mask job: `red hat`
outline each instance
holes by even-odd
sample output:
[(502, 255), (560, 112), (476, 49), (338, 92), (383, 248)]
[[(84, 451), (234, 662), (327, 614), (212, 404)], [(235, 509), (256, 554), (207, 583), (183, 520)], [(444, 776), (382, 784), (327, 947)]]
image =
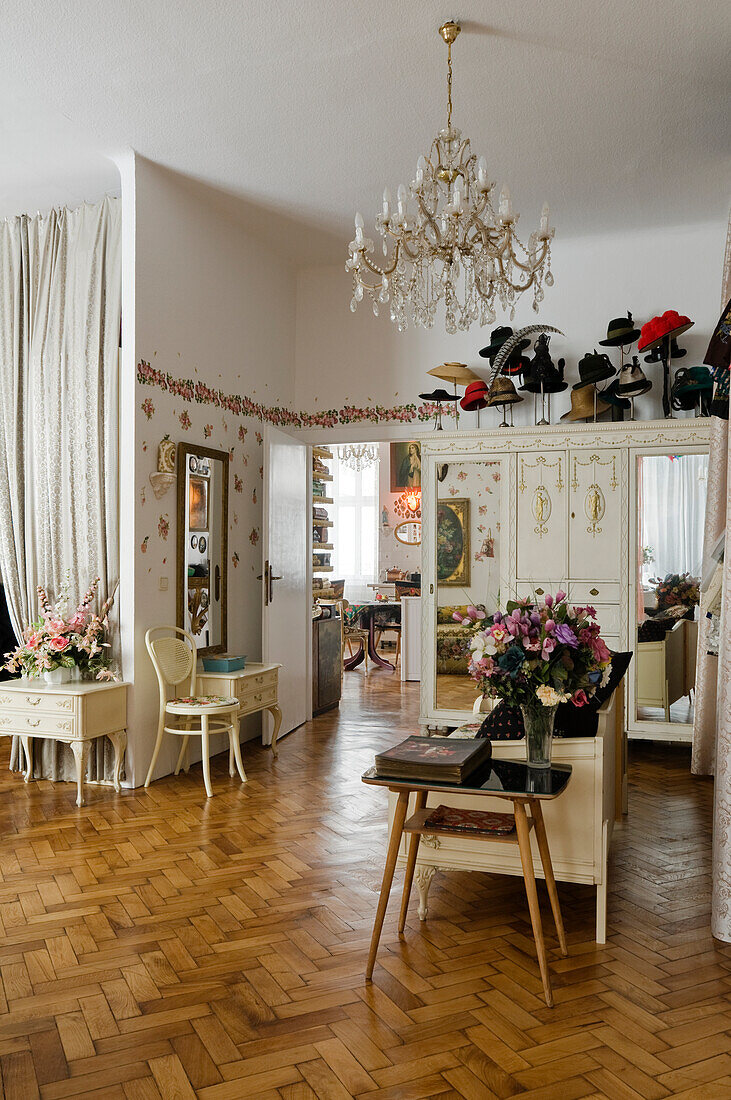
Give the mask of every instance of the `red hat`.
[(654, 347), (667, 337), (672, 339), (684, 332), (694, 324), (689, 317), (682, 315), (673, 310), (668, 310), (661, 315), (653, 318), (645, 324), (642, 328), (638, 345), (638, 352)]
[(464, 395), (460, 402), (461, 407), (466, 411), (477, 409), (482, 409), (487, 407), (486, 397), (488, 392), (488, 388), (486, 382), (482, 380), (478, 380), (470, 383), (467, 387)]

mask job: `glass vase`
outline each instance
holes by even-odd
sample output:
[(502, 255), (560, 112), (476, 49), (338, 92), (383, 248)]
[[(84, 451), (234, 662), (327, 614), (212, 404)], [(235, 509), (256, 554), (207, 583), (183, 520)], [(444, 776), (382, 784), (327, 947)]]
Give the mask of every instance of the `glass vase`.
[(538, 768), (549, 768), (551, 764), (552, 737), (557, 706), (523, 706), (521, 708), (524, 722), (527, 764), (531, 767)]

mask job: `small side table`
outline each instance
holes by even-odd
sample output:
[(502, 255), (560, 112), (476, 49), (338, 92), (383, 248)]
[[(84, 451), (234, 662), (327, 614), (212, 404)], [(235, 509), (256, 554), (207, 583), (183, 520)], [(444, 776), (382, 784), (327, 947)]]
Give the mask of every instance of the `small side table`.
[(75, 758), (77, 781), (77, 807), (83, 804), (83, 785), (86, 777), (89, 743), (100, 736), (107, 736), (114, 747), (115, 759), (113, 782), (116, 792), (121, 790), (120, 775), (127, 742), (126, 721), (127, 683), (75, 681), (59, 685), (50, 685), (38, 680), (25, 678), (0, 682), (0, 734), (19, 737), (26, 757), (25, 783), (31, 778), (31, 739), (53, 740), (70, 745)]
[[(444, 836), (467, 835), (471, 839), (518, 844), (538, 962), (547, 1006), (554, 1007), (530, 843), (530, 830), (535, 832), (562, 956), (568, 955), (566, 940), (541, 806), (541, 801), (558, 797), (565, 789), (571, 777), (571, 765), (557, 765), (547, 769), (531, 769), (524, 763), (493, 759), (480, 767), (461, 785), (379, 777), (374, 767), (362, 775), (363, 783), (385, 787), (398, 795), (391, 830), (381, 889), (366, 970), (366, 981), (371, 980), (402, 836), (406, 832), (410, 837), (398, 931), (403, 934), (421, 835)], [(515, 833), (504, 836), (471, 830), (466, 834), (424, 824), (435, 807), (425, 808), (430, 791), (442, 796), (452, 794), (478, 794), (510, 800), (514, 805)], [(414, 814), (407, 821), (406, 816), (410, 794), (415, 794)]]
[(271, 747), (274, 758), (278, 755), (277, 738), (282, 723), (282, 713), (278, 703), (278, 670), (282, 667), (280, 663), (248, 663), (246, 668), (238, 671), (217, 673), (209, 672), (199, 673), (196, 678), (196, 692), (201, 695), (212, 694), (237, 698), (239, 702), (238, 718), (265, 710), (272, 714), (274, 725), (271, 742)]

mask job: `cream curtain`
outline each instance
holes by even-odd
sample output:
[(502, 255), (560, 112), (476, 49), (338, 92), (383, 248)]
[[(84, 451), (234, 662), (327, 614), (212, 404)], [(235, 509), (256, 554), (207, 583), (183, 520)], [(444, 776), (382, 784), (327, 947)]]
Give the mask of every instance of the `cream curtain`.
[[(37, 614), (36, 585), (43, 583), (56, 592), (69, 569), (73, 588), (81, 596), (94, 576), (100, 576), (102, 600), (112, 590), (118, 575), (118, 358), (121, 308), (121, 200), (107, 197), (101, 204), (54, 210), (44, 216), (11, 218), (0, 224), (0, 567), (13, 628), (18, 633)], [(35, 764), (36, 773), (55, 779), (73, 775), (64, 747), (42, 742)], [(100, 774), (105, 750), (103, 740), (91, 755), (90, 778)]]
[[(731, 552), (731, 546), (727, 545), (723, 563), (720, 641), (718, 657), (708, 654), (710, 622), (704, 612), (704, 599), (701, 604), (695, 715), (693, 738), (692, 771), (696, 774), (715, 774), (714, 797), (712, 916), (712, 934), (719, 939), (731, 943)], [(712, 549), (731, 521), (729, 425), (727, 420), (713, 418), (708, 477), (708, 490), (703, 563), (708, 566)], [(722, 310), (731, 296), (731, 218), (726, 247), (721, 303)]]

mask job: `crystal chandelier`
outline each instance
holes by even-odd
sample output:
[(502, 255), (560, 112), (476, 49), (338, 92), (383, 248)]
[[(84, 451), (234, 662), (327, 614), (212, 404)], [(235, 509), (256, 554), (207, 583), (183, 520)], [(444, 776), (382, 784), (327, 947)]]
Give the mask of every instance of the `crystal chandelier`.
[(409, 314), (413, 323), (430, 329), (434, 324), (438, 302), (444, 301), (447, 333), (466, 330), (477, 320), (481, 326), (494, 322), (496, 302), (514, 318), (515, 301), (525, 291), (533, 287), (533, 309), (537, 312), (544, 295), (543, 284), (553, 286), (550, 243), (555, 231), (549, 227), (549, 207), (544, 204), (538, 231), (531, 233), (526, 248), (515, 235), (519, 215), (514, 213), (508, 187), (502, 187), (496, 212), (493, 203), (495, 183), (488, 180), (486, 160), (471, 152), (470, 141), (452, 126), (452, 45), (462, 28), (454, 22), (447, 22), (438, 29), (448, 48), (447, 77), (447, 125), (433, 141), (429, 155), (419, 157), (415, 177), (408, 189), (402, 184), (398, 187), (396, 212), (392, 210), (389, 190), (384, 190), (382, 211), (374, 221), (382, 240), (383, 262), (376, 263), (374, 241), (364, 236), (364, 223), (360, 212), (355, 215), (355, 238), (350, 243), (346, 271), (352, 272), (353, 292), (350, 308), (354, 312), (365, 294), (371, 301), (375, 316), (380, 306), (390, 303), (390, 317), (402, 332), (407, 326)]
[(356, 472), (360, 472), (374, 464), (378, 459), (378, 445), (369, 443), (367, 444), (348, 444), (339, 447), (339, 460)]

